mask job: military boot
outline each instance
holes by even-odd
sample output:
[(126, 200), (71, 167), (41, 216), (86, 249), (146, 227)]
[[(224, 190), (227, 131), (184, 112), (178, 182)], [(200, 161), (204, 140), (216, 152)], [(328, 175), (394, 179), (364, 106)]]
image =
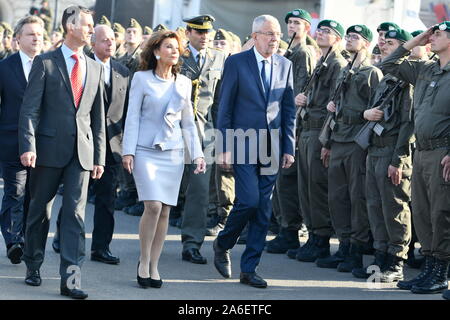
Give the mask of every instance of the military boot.
[(350, 251), (349, 255), (346, 256), (343, 262), (339, 263), (337, 267), (337, 271), (342, 272), (350, 272), (354, 269), (362, 268), (363, 266), (363, 258), (364, 246), (358, 244), (352, 243), (350, 247)]
[(314, 235), (314, 239), (312, 244), (308, 250), (304, 250), (303, 252), (297, 253), (296, 258), (298, 261), (309, 262), (315, 262), (319, 258), (325, 258), (330, 256), (330, 245), (329, 243), (330, 237), (318, 236), (320, 235)]
[(314, 243), (315, 239), (315, 235), (311, 232), (309, 232), (309, 234), (307, 242), (302, 246), (297, 249), (294, 259), (297, 259), (297, 256), (302, 254), (305, 252), (309, 251), (312, 246)]
[(442, 297), (444, 298), (442, 299), (450, 300), (450, 290), (445, 290), (443, 293)]
[(218, 220), (216, 225), (210, 228), (207, 228), (206, 231), (206, 235), (209, 236), (217, 236), (219, 232), (223, 230), (225, 226), (227, 219), (226, 215), (225, 217), (219, 217), (219, 220)]
[(267, 243), (267, 247), (266, 248), (268, 253), (282, 254), (286, 253), (290, 249), (297, 249), (300, 245), (298, 235), (298, 231), (294, 230), (282, 229), (279, 235), (275, 238)]
[(447, 289), (448, 289), (448, 285), (447, 276), (449, 265), (449, 261), (442, 260), (435, 258), (435, 261), (433, 269), (429, 277), (422, 282), (418, 284), (412, 286), (411, 292), (418, 294), (429, 294), (440, 293)]
[(389, 283), (396, 282), (404, 279), (403, 270), (403, 266), (404, 262), (402, 258), (392, 255), (388, 254), (388, 260), (386, 268), (382, 269), (382, 271), (379, 278), (381, 283)]
[(426, 256), (425, 259), (424, 267), (421, 273), (414, 278), (408, 281), (400, 281), (397, 283), (397, 287), (403, 290), (411, 290), (411, 289), (414, 285), (418, 285), (420, 284), (428, 278), (431, 274), (433, 270), (434, 264), (434, 258), (431, 256)]
[(378, 267), (376, 271), (380, 272), (386, 268), (387, 257), (387, 253), (382, 251), (376, 250), (374, 254), (374, 258), (373, 262), (366, 267), (360, 268), (356, 268), (352, 270), (352, 275), (357, 278), (362, 279), (366, 279), (370, 277), (373, 273), (372, 268), (375, 269), (374, 267)]
[(334, 254), (328, 257), (324, 258), (320, 258), (316, 260), (316, 265), (321, 268), (337, 268), (338, 264), (344, 261), (345, 257), (349, 255), (350, 245), (350, 241), (348, 240), (344, 240), (339, 243), (339, 247), (338, 251)]

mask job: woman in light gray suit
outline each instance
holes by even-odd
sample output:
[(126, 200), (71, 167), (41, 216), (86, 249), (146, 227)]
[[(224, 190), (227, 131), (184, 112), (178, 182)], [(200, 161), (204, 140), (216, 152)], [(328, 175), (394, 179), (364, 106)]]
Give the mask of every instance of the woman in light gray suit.
[(130, 95), (123, 142), (123, 165), (134, 177), (140, 201), (144, 201), (145, 209), (140, 221), (139, 232), (141, 251), (137, 274), (138, 284), (142, 287), (161, 287), (162, 283), (158, 270), (158, 263), (167, 231), (170, 206), (176, 205), (184, 167), (184, 147), (187, 146), (191, 160), (197, 164), (196, 173), (204, 173), (206, 166), (195, 124), (191, 102), (191, 81), (185, 76), (178, 74), (180, 64), (179, 60), (182, 48), (180, 40), (176, 33), (171, 31), (156, 32), (148, 42), (141, 56), (140, 71), (135, 73), (131, 84)]

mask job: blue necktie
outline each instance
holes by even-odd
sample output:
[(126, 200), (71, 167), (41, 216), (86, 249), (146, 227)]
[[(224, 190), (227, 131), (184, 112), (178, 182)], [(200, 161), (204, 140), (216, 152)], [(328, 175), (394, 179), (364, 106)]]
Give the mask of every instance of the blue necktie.
[(265, 92), (266, 96), (266, 100), (268, 98), (270, 89), (270, 85), (268, 80), (266, 76), (265, 67), (267, 61), (266, 60), (262, 60), (262, 63), (261, 76), (264, 87)]

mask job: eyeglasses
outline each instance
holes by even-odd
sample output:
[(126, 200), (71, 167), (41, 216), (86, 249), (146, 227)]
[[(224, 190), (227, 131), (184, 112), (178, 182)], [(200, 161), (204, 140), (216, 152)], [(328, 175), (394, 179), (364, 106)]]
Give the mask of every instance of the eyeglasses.
[(283, 33), (277, 32), (255, 32), (257, 33), (265, 35), (272, 38), (274, 37), (281, 38), (283, 37)]
[(359, 40), (362, 38), (359, 35), (355, 34), (348, 34), (345, 36), (345, 40), (353, 40), (357, 41), (355, 40)]
[(320, 28), (316, 29), (316, 32), (319, 34), (323, 34), (327, 35), (331, 34), (335, 34), (335, 32), (331, 29)]

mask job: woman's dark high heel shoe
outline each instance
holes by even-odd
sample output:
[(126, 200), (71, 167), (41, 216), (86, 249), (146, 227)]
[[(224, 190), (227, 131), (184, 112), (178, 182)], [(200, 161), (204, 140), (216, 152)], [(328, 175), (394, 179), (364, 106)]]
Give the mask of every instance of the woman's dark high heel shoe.
[(150, 278), (150, 287), (157, 288), (161, 288), (161, 287), (163, 283), (162, 279), (157, 280)]
[(152, 282), (151, 283), (152, 279), (150, 277), (146, 278), (143, 278), (139, 276), (139, 268), (140, 262), (139, 260), (137, 267), (137, 281), (139, 285), (143, 288), (147, 288), (151, 286)]

